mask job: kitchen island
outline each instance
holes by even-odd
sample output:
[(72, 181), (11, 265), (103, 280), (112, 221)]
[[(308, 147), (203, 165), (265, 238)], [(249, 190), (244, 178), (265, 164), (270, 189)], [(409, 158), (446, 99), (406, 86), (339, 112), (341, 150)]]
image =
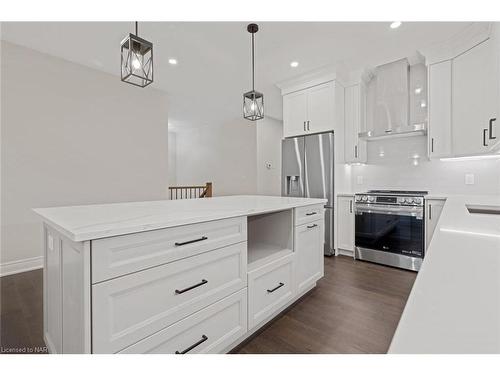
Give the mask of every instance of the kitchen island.
[(202, 199), (140, 202), (34, 209), (43, 220), (44, 256), (44, 338), (50, 353), (226, 353), (258, 330), (312, 288), (323, 275), (324, 217), (324, 199), (253, 196), (230, 196)]
[(500, 196), (448, 196), (423, 263), (415, 282), (389, 349), (389, 353), (500, 353)]

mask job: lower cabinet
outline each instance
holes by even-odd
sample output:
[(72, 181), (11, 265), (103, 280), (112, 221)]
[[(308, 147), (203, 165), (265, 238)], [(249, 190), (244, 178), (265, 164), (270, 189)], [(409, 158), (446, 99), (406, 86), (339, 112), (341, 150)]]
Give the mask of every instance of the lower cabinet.
[(337, 249), (340, 254), (350, 255), (354, 255), (355, 235), (355, 226), (354, 203), (354, 196), (339, 196), (337, 199), (337, 208), (338, 212), (337, 219)]
[(313, 286), (324, 274), (324, 220), (318, 220), (295, 227), (296, 285), (297, 293), (300, 294)]
[(248, 273), (248, 298), (249, 302), (248, 311), (248, 328), (252, 329), (267, 318), (277, 313), (279, 309), (292, 300), (295, 294), (294, 284), (293, 253), (290, 254)]
[(245, 288), (217, 302), (158, 332), (124, 349), (120, 353), (178, 354), (205, 353), (219, 353), (247, 332), (247, 289)]
[(425, 202), (426, 217), (425, 228), (426, 244), (426, 248), (428, 248), (432, 238), (438, 221), (445, 203), (446, 199), (426, 199)]

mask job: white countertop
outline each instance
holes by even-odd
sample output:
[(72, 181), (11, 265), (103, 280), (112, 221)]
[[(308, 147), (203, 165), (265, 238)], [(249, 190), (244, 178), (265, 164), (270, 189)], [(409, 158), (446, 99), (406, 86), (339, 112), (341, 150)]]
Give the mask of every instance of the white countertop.
[(277, 211), (315, 204), (324, 204), (328, 201), (324, 199), (278, 197), (273, 196), (227, 196), (211, 198), (136, 202), (62, 207), (40, 208), (33, 210), (46, 222), (64, 234), (73, 241), (83, 241), (158, 229), (239, 216), (247, 216), (269, 212)]
[(465, 205), (477, 205), (500, 206), (500, 196), (448, 196), (428, 250), (408, 300), (389, 350), (390, 353), (500, 353), (500, 215), (470, 214)]

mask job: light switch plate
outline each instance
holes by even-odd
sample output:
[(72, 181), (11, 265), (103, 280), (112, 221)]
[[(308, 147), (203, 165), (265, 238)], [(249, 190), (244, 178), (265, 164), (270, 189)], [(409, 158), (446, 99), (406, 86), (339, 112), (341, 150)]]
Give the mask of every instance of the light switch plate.
[(358, 175), (356, 181), (357, 181), (357, 185), (362, 185), (363, 183), (363, 177), (362, 175)]
[(49, 234), (47, 240), (48, 244), (47, 245), (49, 250), (53, 250), (54, 248), (54, 240), (53, 236)]
[(468, 173), (469, 174), (465, 174), (465, 184), (468, 185), (473, 185), (475, 182), (475, 178), (474, 174)]

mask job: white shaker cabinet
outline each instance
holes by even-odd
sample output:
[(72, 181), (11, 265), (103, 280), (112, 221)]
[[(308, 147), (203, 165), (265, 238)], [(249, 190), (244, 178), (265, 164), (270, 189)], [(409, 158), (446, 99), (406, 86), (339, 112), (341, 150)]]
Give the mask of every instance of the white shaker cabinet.
[(322, 132), (333, 130), (335, 124), (336, 98), (339, 89), (338, 84), (334, 81), (330, 81), (298, 91), (286, 94), (283, 97), (284, 136), (289, 137)]
[(425, 226), (426, 248), (428, 248), (434, 233), (438, 221), (445, 203), (446, 199), (426, 199), (425, 202), (426, 219)]
[(337, 243), (338, 253), (345, 255), (354, 255), (355, 235), (355, 226), (354, 203), (354, 196), (338, 196), (337, 201), (338, 218), (337, 219), (337, 237), (338, 235)]
[(364, 95), (364, 88), (361, 84), (357, 84), (345, 88), (345, 98), (344, 129), (344, 142), (345, 163), (361, 163), (366, 162), (366, 141), (360, 140), (359, 137), (359, 133), (364, 131), (364, 118), (365, 114)]
[(452, 146), (454, 156), (462, 156), (489, 153), (498, 141), (500, 134), (497, 123), (499, 100), (498, 58), (493, 39), (488, 39), (453, 59), (452, 68)]
[(323, 249), (324, 237), (324, 222), (322, 219), (295, 227), (295, 238), (297, 290), (299, 294), (311, 288), (324, 274), (324, 253)]
[(451, 95), (452, 85), (452, 60), (447, 60), (429, 66), (429, 134), (428, 139), (429, 143), (428, 148), (430, 158), (450, 157), (452, 152), (451, 147), (451, 129), (452, 99)]

